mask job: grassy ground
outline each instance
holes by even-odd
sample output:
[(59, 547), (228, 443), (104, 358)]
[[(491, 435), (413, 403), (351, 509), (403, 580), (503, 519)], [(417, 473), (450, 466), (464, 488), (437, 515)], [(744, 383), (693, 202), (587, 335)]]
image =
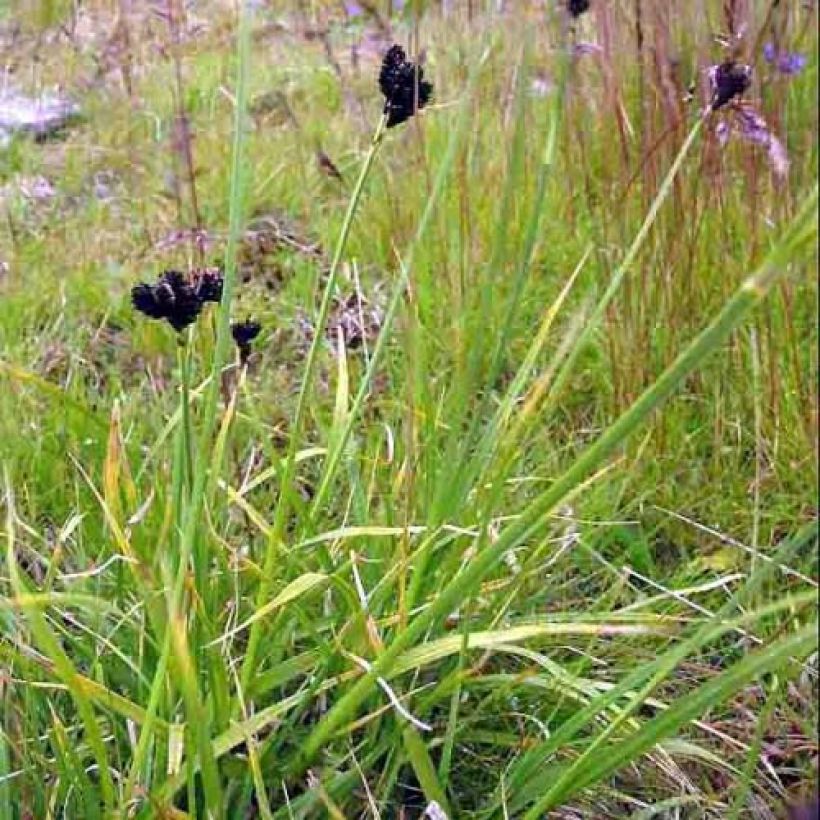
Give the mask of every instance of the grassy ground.
[[(238, 28), (231, 4), (203, 3), (185, 16), (175, 4), (25, 3), (0, 15), (8, 75), (24, 91), (60, 86), (82, 105), (82, 118), (49, 142), (15, 139), (0, 155), (0, 446), (4, 548), (0, 566), (0, 817), (420, 817), (434, 800), (449, 817), (785, 817), (788, 803), (810, 800), (817, 772), (816, 15), (800, 3), (594, 3), (574, 25), (555, 3), (455, 4), (347, 16), (337, 3), (264, 4)], [(181, 338), (130, 308), (129, 288), (167, 268), (224, 265), (227, 293)], [(371, 140), (383, 104), (375, 80), (384, 46), (395, 40), (424, 53), (435, 100), (420, 116)], [(717, 133), (742, 122), (735, 103), (705, 117), (708, 67), (734, 54), (756, 68), (746, 99), (768, 124), (755, 143), (736, 130), (724, 148)], [(264, 328), (246, 368), (236, 362), (227, 321), (254, 316)], [(809, 56), (804, 71), (791, 77), (763, 57), (765, 42)]]

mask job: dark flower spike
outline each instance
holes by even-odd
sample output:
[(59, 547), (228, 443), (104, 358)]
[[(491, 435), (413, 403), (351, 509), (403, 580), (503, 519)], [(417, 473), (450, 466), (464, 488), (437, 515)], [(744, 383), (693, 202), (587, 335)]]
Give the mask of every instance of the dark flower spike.
[(713, 97), (711, 106), (712, 110), (717, 110), (725, 105), (733, 99), (742, 95), (751, 86), (752, 70), (750, 66), (729, 60), (719, 65), (713, 66), (709, 71), (709, 77), (713, 92)]
[(163, 273), (155, 285), (141, 283), (133, 287), (131, 293), (132, 303), (135, 309), (152, 319), (165, 319), (178, 333), (196, 320), (202, 308), (203, 300), (182, 272), (170, 270)]
[(567, 0), (566, 7), (568, 12), (573, 18), (577, 18), (589, 10), (590, 4), (590, 0)]
[(245, 364), (250, 356), (252, 343), (257, 337), (261, 331), (261, 324), (250, 319), (243, 322), (238, 322), (231, 325), (231, 330), (232, 336), (239, 350), (241, 363)]
[(385, 98), (384, 112), (388, 117), (386, 125), (390, 128), (405, 122), (428, 103), (431, 98), (433, 90), (432, 84), (424, 80), (422, 67), (407, 60), (405, 50), (400, 45), (393, 45), (384, 56), (379, 76), (379, 87)]
[(212, 302), (217, 303), (221, 302), (223, 290), (224, 280), (222, 271), (218, 268), (203, 268), (195, 271), (192, 275), (192, 282), (198, 296), (204, 302)]
[(154, 291), (154, 286), (149, 285), (144, 283), (140, 283), (132, 288), (131, 295), (131, 300), (135, 309), (140, 312), (153, 319), (160, 319), (165, 318), (165, 310), (163, 306), (159, 304)]

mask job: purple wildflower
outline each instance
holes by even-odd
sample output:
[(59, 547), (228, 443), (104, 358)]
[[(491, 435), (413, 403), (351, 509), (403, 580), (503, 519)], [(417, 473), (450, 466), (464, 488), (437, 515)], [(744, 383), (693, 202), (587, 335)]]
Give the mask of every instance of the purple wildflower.
[(601, 54), (603, 52), (603, 48), (599, 44), (591, 42), (582, 41), (575, 44), (573, 48), (574, 53), (576, 56), (597, 55)]
[(715, 129), (715, 135), (721, 147), (725, 147), (728, 143), (731, 133), (731, 128), (729, 124), (726, 120), (721, 120), (717, 125)]
[(737, 109), (737, 118), (739, 130), (744, 139), (759, 145), (768, 146), (771, 139), (771, 134), (767, 124), (761, 115), (748, 105)]
[(349, 2), (345, 2), (344, 5), (347, 16), (352, 18), (360, 16), (364, 13), (362, 6), (358, 3), (351, 0)]
[(789, 164), (788, 156), (784, 146), (776, 136), (772, 133), (763, 117), (750, 106), (739, 106), (736, 112), (738, 125), (738, 132), (742, 139), (760, 146), (766, 150), (769, 162), (775, 174), (782, 178), (787, 175)]
[(805, 68), (807, 64), (807, 57), (803, 54), (796, 52), (778, 51), (773, 43), (769, 42), (763, 46), (763, 56), (767, 63), (774, 64), (778, 71), (786, 76), (795, 76), (801, 73)]
[(805, 55), (798, 53), (785, 53), (780, 56), (777, 65), (780, 72), (785, 75), (790, 76), (794, 76), (802, 72), (807, 64), (807, 59)]
[(750, 104), (739, 104), (725, 110), (726, 114), (715, 127), (715, 135), (721, 147), (725, 147), (733, 136), (743, 141), (759, 146), (765, 150), (769, 164), (776, 177), (783, 179), (788, 175), (789, 159), (785, 146), (771, 130), (763, 117)]

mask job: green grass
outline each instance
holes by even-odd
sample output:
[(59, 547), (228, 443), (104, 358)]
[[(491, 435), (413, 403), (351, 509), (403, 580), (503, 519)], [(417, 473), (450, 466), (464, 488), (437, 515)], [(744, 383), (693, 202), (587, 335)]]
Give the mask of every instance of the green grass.
[[(422, 115), (393, 130), (379, 127), (378, 54), (350, 59), (350, 47), (370, 26), (317, 3), (236, 18), (218, 3), (178, 45), (157, 16), (54, 3), (9, 12), (20, 33), (0, 32), (33, 87), (62, 83), (81, 98), (84, 118), (61, 138), (40, 144), (19, 137), (0, 156), (0, 202), (0, 437), (4, 550), (0, 565), (0, 817), (416, 817), (434, 800), (451, 817), (780, 817), (789, 802), (810, 797), (815, 778), (817, 619), (816, 18), (795, 4), (751, 3), (744, 44), (757, 73), (749, 96), (789, 150), (789, 179), (777, 178), (762, 148), (737, 139), (720, 149), (701, 78), (724, 54), (711, 35), (729, 25), (716, 1), (708, 13), (649, 1), (600, 5), (569, 32), (559, 14), (521, 2), (513, 12), (417, 3), (393, 18), (395, 39), (425, 48), (436, 99)], [(180, 349), (170, 330), (133, 312), (128, 289), (164, 269), (199, 263), (190, 242), (164, 240), (199, 219), (211, 236), (203, 261), (226, 269), (222, 307), (205, 313)], [(363, 342), (337, 355), (339, 302), (360, 289), (379, 318)], [(773, 32), (810, 59), (799, 77), (780, 77), (758, 53)], [(247, 372), (234, 364), (229, 322), (252, 314), (264, 328)], [(196, 208), (183, 155), (172, 146), (179, 97), (192, 126)], [(56, 195), (37, 202), (20, 187), (39, 175), (51, 180)], [(342, 182), (321, 174), (314, 154), (320, 146), (342, 171)], [(602, 43), (601, 53), (568, 57), (572, 39)], [(281, 239), (258, 244), (265, 218)], [(331, 60), (316, 32), (326, 23)]]

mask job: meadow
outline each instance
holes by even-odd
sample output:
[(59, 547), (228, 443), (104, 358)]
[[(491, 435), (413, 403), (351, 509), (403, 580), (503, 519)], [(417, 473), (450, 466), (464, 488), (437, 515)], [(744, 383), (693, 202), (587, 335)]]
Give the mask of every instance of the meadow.
[(771, 0), (428, 1), (13, 0), (0, 7), (3, 92), (59, 96), (77, 107), (58, 131), (7, 134), (0, 158), (0, 820), (52, 818), (755, 818), (787, 818), (816, 803), (818, 708), (817, 4)]

